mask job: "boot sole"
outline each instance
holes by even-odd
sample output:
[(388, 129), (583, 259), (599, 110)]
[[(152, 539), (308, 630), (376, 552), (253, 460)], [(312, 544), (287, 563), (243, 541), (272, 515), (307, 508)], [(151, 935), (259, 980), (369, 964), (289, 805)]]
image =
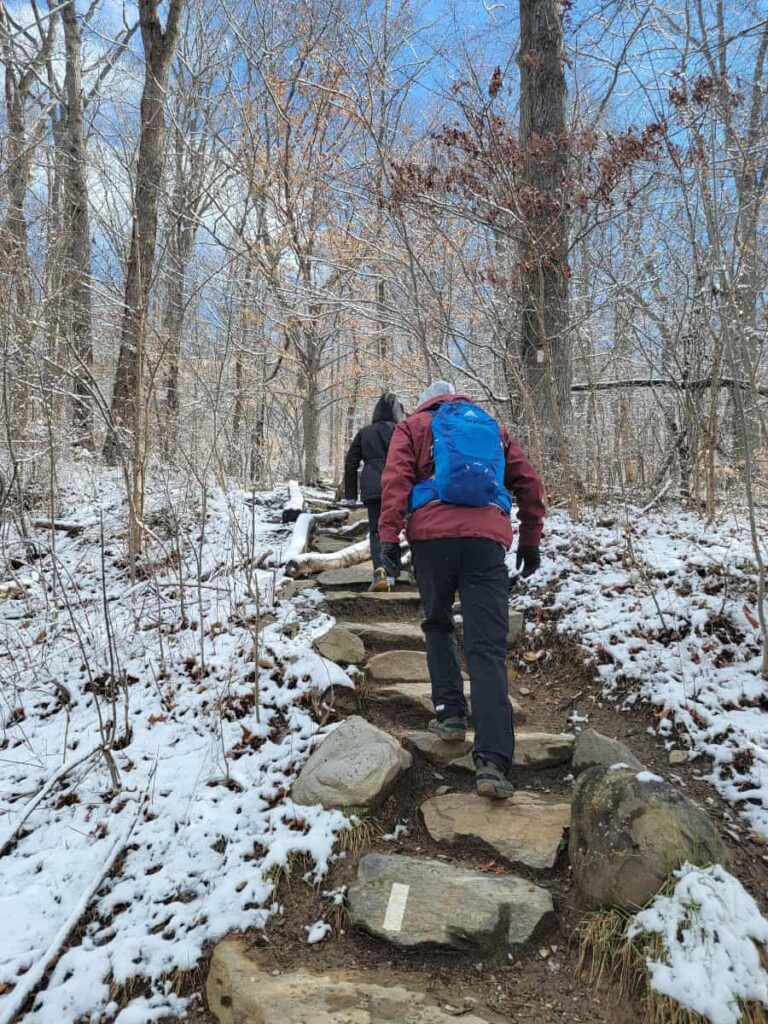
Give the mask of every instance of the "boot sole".
[(476, 787), (477, 794), (484, 797), (497, 800), (503, 800), (511, 798), (514, 794), (514, 791), (500, 791), (490, 782), (478, 783)]
[(436, 730), (428, 729), (427, 731), (432, 735), (436, 736), (445, 742), (452, 743), (464, 742), (466, 739), (466, 731), (452, 732), (446, 735)]
[(376, 593), (381, 592), (390, 592), (392, 588), (390, 584), (386, 583), (378, 583), (373, 585), (369, 588), (368, 592)]

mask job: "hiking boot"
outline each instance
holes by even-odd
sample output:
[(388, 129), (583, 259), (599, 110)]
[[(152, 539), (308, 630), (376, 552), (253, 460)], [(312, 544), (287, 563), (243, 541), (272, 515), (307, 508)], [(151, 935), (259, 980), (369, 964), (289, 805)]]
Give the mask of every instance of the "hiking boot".
[(391, 590), (394, 582), (391, 578), (387, 577), (385, 569), (382, 567), (375, 570), (373, 576), (373, 580), (369, 588), (369, 592), (387, 592)]
[(477, 758), (476, 763), (476, 790), (478, 795), (494, 799), (508, 799), (514, 795), (514, 787), (507, 777), (505, 772), (499, 766), (492, 762)]
[(454, 715), (441, 720), (436, 718), (429, 721), (428, 726), (428, 731), (436, 735), (443, 740), (449, 742), (461, 742), (465, 740), (468, 726), (468, 720), (466, 715)]

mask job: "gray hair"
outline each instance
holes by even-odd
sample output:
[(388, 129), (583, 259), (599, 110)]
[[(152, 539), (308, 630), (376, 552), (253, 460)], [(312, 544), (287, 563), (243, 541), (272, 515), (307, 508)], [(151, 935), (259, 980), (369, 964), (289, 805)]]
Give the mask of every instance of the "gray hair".
[(438, 396), (447, 394), (454, 395), (456, 391), (454, 384), (445, 380), (437, 380), (424, 389), (419, 398), (418, 403), (419, 406), (425, 402)]

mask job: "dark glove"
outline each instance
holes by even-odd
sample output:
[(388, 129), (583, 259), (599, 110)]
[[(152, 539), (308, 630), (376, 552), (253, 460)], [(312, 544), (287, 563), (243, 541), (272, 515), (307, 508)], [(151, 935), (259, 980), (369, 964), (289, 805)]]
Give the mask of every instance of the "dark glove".
[(395, 542), (381, 542), (381, 557), (383, 565), (388, 577), (393, 579), (397, 579), (401, 572), (401, 551), (399, 543)]
[(516, 567), (519, 571), (523, 566), (521, 574), (523, 578), (528, 578), (540, 569), (541, 559), (539, 547), (532, 545), (520, 545), (517, 550), (516, 555)]

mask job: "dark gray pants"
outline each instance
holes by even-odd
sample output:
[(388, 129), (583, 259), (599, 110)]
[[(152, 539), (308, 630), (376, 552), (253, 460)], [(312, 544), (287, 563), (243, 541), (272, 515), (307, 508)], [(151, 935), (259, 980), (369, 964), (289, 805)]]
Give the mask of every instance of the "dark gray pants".
[(425, 617), (423, 622), (433, 701), (438, 719), (467, 713), (451, 607), (458, 591), (461, 602), (465, 654), (469, 673), (473, 723), (475, 731), (475, 754), (508, 770), (514, 752), (514, 723), (509, 695), (506, 662), (508, 623), (508, 577), (503, 546), (496, 542), (481, 538), (449, 538), (411, 543), (415, 572)]
[(369, 532), (371, 555), (374, 571), (382, 566), (381, 555), (381, 548), (378, 530), (378, 526), (381, 509), (381, 498), (377, 499), (370, 499), (366, 501), (369, 525)]

